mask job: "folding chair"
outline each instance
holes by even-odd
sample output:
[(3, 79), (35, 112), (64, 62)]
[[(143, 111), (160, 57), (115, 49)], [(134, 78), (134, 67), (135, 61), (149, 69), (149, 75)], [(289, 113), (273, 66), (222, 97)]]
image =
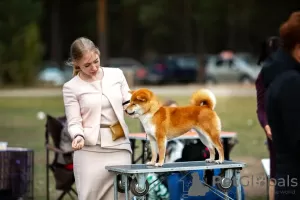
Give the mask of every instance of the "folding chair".
[[(62, 192), (60, 196), (59, 196), (57, 200), (62, 200), (67, 193), (72, 199), (74, 199), (71, 193), (72, 191), (77, 197), (77, 193), (72, 186), (75, 182), (73, 171), (73, 162), (72, 155), (73, 151), (63, 151), (60, 147), (62, 140), (62, 131), (64, 127), (64, 123), (66, 120), (65, 116), (57, 118), (47, 115), (46, 122), (46, 128), (45, 135), (46, 143), (45, 141), (46, 151), (46, 174), (47, 200), (51, 199), (50, 198), (49, 189), (49, 170), (51, 170), (54, 176), (56, 190), (61, 190)], [(50, 151), (54, 153), (54, 158), (51, 164), (49, 158)], [(49, 135), (51, 137), (53, 145), (49, 141)]]

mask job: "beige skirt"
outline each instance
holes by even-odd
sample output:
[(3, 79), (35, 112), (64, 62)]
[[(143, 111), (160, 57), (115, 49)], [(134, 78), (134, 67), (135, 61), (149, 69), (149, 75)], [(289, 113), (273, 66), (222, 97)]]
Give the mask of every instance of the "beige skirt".
[[(114, 184), (113, 186), (114, 179), (114, 175), (106, 170), (104, 166), (111, 165), (122, 165), (131, 164), (131, 153), (127, 150), (114, 150), (110, 152), (107, 152), (79, 150), (74, 152), (74, 168), (75, 182), (79, 200), (114, 200)], [(119, 200), (125, 199), (125, 194), (119, 193)], [(101, 147), (97, 145), (97, 147)]]

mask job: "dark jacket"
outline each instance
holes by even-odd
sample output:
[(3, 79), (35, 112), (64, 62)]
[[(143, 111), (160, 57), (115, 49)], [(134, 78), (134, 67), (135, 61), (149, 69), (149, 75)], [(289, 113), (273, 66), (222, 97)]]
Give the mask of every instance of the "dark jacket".
[(255, 83), (256, 88), (257, 106), (257, 116), (260, 124), (263, 128), (268, 124), (267, 117), (265, 111), (265, 93), (268, 87), (277, 75), (281, 74), (285, 71), (289, 69), (290, 65), (286, 65), (282, 64), (282, 60), (280, 59), (280, 55), (284, 53), (283, 49), (279, 49), (278, 51), (274, 53), (267, 57), (263, 64), (262, 70), (259, 73)]
[[(266, 67), (262, 73), (264, 83), (268, 88), (266, 94), (266, 109), (268, 122), (271, 128), (274, 147), (276, 158), (276, 175), (281, 176), (292, 175), (300, 177), (300, 169), (299, 171), (300, 161), (299, 157), (300, 155), (300, 64), (293, 59), (288, 53), (283, 50), (280, 50), (273, 55), (273, 59), (268, 68)], [(299, 183), (297, 187), (300, 187)]]
[(295, 68), (297, 64), (295, 60), (284, 50), (280, 48), (277, 51), (269, 56), (264, 63), (263, 68), (262, 66), (261, 74), (263, 82), (265, 88), (268, 88), (269, 86), (276, 77), (286, 71), (290, 69), (291, 69)]
[(257, 108), (256, 112), (257, 114), (258, 120), (262, 128), (263, 128), (267, 125), (268, 125), (265, 109), (265, 94), (266, 88), (264, 84), (262, 75), (262, 71), (260, 71), (255, 82), (256, 92), (257, 104)]

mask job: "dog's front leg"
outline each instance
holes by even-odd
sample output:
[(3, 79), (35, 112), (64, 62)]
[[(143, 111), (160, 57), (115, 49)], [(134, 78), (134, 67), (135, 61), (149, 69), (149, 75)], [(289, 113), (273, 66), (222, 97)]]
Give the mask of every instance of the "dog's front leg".
[(164, 163), (166, 151), (167, 139), (165, 137), (161, 137), (157, 139), (158, 148), (159, 152), (159, 159), (158, 163), (155, 164), (155, 166), (159, 166), (161, 167)]
[(151, 152), (152, 156), (151, 161), (146, 163), (148, 165), (155, 165), (157, 158), (157, 143), (155, 139), (155, 138), (152, 137), (154, 136), (149, 136), (150, 143), (151, 147)]

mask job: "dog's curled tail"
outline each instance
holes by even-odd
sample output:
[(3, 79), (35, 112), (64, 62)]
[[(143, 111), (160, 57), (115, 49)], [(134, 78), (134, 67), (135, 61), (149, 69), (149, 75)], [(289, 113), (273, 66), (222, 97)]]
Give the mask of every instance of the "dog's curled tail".
[(213, 110), (215, 108), (216, 104), (216, 98), (214, 94), (208, 89), (201, 89), (193, 93), (193, 94), (191, 98), (191, 104), (197, 106), (201, 106), (205, 105), (209, 107), (209, 108)]

